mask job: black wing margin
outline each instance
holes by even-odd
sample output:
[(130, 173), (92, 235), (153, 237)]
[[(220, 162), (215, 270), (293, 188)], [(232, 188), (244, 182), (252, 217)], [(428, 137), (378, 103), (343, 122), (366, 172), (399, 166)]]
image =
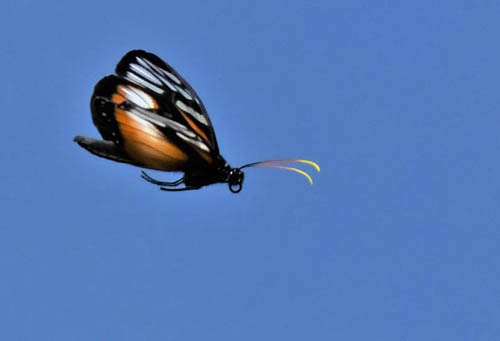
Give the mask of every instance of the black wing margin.
[(189, 83), (180, 76), (172, 67), (155, 55), (142, 50), (132, 50), (125, 55), (118, 64), (115, 71), (118, 76), (125, 79), (151, 94), (158, 102), (159, 107), (158, 114), (178, 122), (193, 130), (201, 138), (206, 141), (214, 154), (218, 155), (219, 151), (214, 130), (207, 112), (201, 100)]

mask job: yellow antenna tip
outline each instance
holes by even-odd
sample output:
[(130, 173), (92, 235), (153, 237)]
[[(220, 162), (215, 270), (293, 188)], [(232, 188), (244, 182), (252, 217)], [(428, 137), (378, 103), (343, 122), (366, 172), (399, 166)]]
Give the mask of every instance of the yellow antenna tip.
[(300, 159), (296, 159), (298, 160), (293, 160), (295, 161), (311, 165), (312, 166), (319, 172), (320, 172), (320, 166), (316, 163), (312, 161), (308, 160)]

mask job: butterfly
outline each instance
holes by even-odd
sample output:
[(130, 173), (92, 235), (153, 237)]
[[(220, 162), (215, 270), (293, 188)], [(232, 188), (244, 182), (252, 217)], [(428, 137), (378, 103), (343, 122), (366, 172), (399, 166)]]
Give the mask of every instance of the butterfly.
[(105, 77), (96, 84), (90, 102), (92, 120), (104, 140), (99, 140), (87, 137), (77, 136), (73, 140), (91, 153), (104, 158), (144, 168), (165, 171), (183, 172), (184, 176), (176, 181), (168, 182), (156, 180), (143, 171), (140, 177), (166, 191), (182, 191), (198, 189), (204, 186), (217, 183), (227, 183), (231, 192), (236, 193), (241, 191), (244, 178), (243, 168), (258, 166), (283, 169), (293, 171), (305, 176), (312, 185), (312, 180), (309, 174), (300, 169), (283, 165), (292, 162), (308, 164), (320, 172), (320, 167), (313, 161), (300, 159), (270, 160), (249, 163), (237, 168), (232, 168), (220, 154), (213, 126), (202, 102), (192, 87), (169, 65), (154, 54), (141, 50), (132, 50), (125, 54), (117, 65), (114, 74)]

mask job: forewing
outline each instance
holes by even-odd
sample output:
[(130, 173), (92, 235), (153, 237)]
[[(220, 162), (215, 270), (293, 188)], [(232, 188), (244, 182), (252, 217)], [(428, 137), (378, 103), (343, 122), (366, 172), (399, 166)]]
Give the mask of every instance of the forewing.
[(134, 50), (127, 53), (118, 64), (116, 68), (116, 72), (118, 76), (134, 84), (139, 88), (150, 94), (157, 101), (158, 105), (156, 114), (174, 121), (185, 126), (201, 138), (210, 149), (213, 157), (218, 156), (219, 152), (214, 130), (206, 110), (201, 100), (193, 89), (172, 67), (155, 55), (141, 50)]

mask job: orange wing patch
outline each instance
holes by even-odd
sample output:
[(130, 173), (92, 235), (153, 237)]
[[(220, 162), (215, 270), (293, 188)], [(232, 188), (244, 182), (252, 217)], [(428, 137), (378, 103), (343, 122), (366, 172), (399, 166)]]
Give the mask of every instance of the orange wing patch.
[[(179, 110), (192, 129), (211, 147), (212, 147), (210, 141), (207, 137), (205, 133), (189, 118), (182, 109), (179, 109)], [(206, 161), (210, 163), (214, 162), (211, 156), (208, 152), (195, 148), (196, 152)]]
[(198, 135), (202, 137), (209, 146), (212, 147), (210, 140), (209, 140), (204, 132), (187, 116), (183, 110), (179, 109), (179, 110), (190, 126)]
[(125, 100), (125, 98), (119, 94), (115, 93), (113, 94), (111, 99), (113, 103), (118, 105), (124, 102)]
[(168, 140), (154, 125), (121, 109), (116, 109), (115, 114), (124, 142), (124, 148), (130, 158), (146, 167), (154, 169), (169, 171), (179, 171), (183, 169), (188, 159), (188, 155), (175, 145)]

